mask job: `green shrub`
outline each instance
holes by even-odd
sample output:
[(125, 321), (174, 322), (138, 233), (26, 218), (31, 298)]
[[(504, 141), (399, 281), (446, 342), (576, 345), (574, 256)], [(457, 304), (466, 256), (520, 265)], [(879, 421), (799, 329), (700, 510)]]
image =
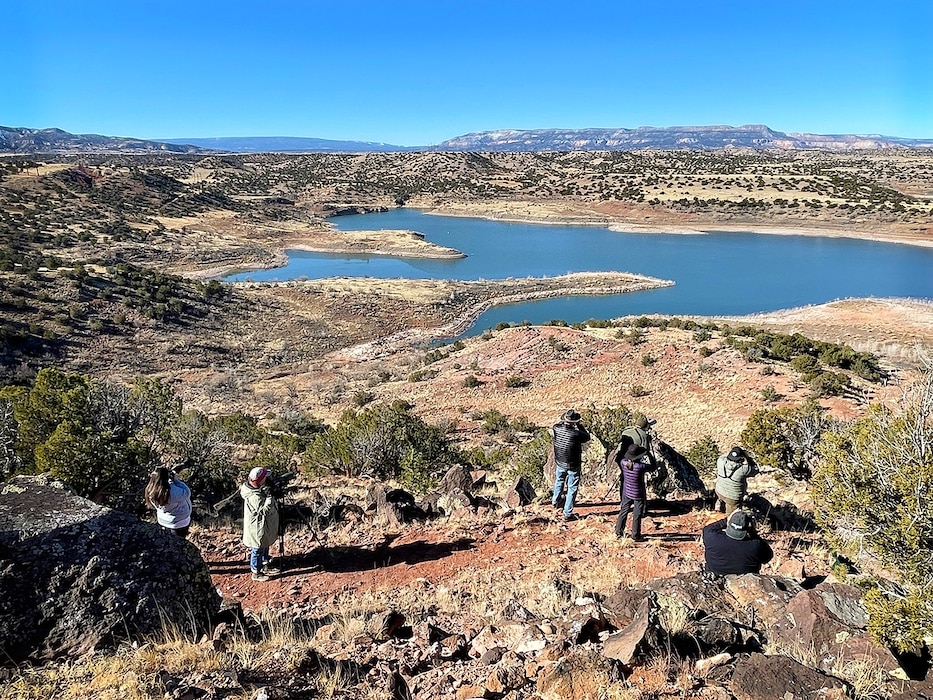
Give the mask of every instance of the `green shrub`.
[(812, 489), (816, 518), (832, 545), (858, 563), (874, 560), (899, 576), (903, 590), (898, 595), (882, 590), (869, 591), (865, 600), (870, 617), (869, 630), (881, 643), (905, 650), (923, 647), (923, 638), (933, 633), (933, 601), (928, 593), (933, 583), (933, 559), (929, 556), (933, 525), (933, 512), (929, 507), (933, 492), (933, 372), (926, 370), (919, 381), (910, 387), (900, 408), (896, 410), (874, 404), (863, 418), (826, 431), (819, 446), (820, 460), (813, 476)]
[(517, 432), (534, 433), (538, 428), (538, 426), (527, 418), (527, 417), (523, 415), (512, 419), (510, 422), (509, 426), (513, 431)]
[(656, 363), (657, 359), (649, 353), (645, 353), (641, 359), (641, 364), (644, 366), (650, 366)]
[(620, 442), (623, 431), (634, 423), (635, 415), (629, 408), (622, 406), (598, 409), (594, 406), (590, 406), (581, 411), (581, 421), (591, 434), (597, 438), (605, 445), (615, 446)]
[(513, 453), (510, 449), (499, 447), (494, 447), (487, 450), (480, 446), (475, 446), (461, 455), (462, 459), (468, 464), (473, 466), (485, 468), (492, 467), (503, 463), (509, 460)]
[(400, 472), (398, 480), (403, 487), (416, 494), (421, 495), (428, 493), (437, 485), (437, 481), (431, 473), (430, 464), (424, 456), (413, 448), (409, 447), (400, 460)]
[(644, 331), (636, 327), (632, 327), (627, 331), (621, 327), (616, 333), (616, 337), (627, 342), (629, 344), (633, 346), (639, 345), (647, 341), (646, 335)]
[(525, 477), (540, 494), (545, 488), (544, 468), (552, 448), (552, 439), (549, 431), (542, 429), (536, 433), (532, 439), (521, 444), (515, 451), (511, 460), (502, 473), (508, 487), (520, 476)]
[(359, 390), (354, 393), (352, 401), (355, 406), (362, 407), (370, 403), (375, 400), (376, 396), (373, 392), (363, 390)]
[(720, 452), (719, 448), (712, 436), (708, 434), (692, 444), (685, 454), (686, 457), (697, 470), (701, 477), (709, 479), (715, 478), (716, 472), (716, 465)]
[(468, 374), (464, 379), (462, 384), (464, 388), (475, 388), (480, 386), (484, 383), (472, 374)]
[(211, 426), (223, 432), (228, 439), (239, 444), (260, 444), (265, 436), (265, 431), (259, 427), (256, 419), (239, 410), (231, 414), (223, 415), (212, 419)]
[(482, 431), (487, 434), (494, 434), (507, 431), (510, 427), (508, 417), (496, 409), (491, 409), (481, 414), (482, 426)]
[(302, 468), (311, 473), (326, 471), (347, 476), (369, 475), (379, 478), (396, 478), (400, 474), (403, 458), (411, 448), (429, 464), (456, 462), (457, 456), (450, 445), (443, 427), (429, 425), (411, 411), (411, 405), (403, 401), (396, 401), (390, 404), (377, 404), (358, 411), (346, 410), (337, 425), (313, 436), (302, 457)]
[(524, 388), (530, 386), (531, 381), (523, 377), (516, 375), (511, 375), (505, 379), (505, 386), (508, 388)]
[(650, 392), (647, 388), (640, 384), (633, 384), (629, 390), (629, 394), (634, 398), (638, 398), (646, 396), (650, 394)]
[(762, 400), (770, 403), (778, 401), (780, 398), (780, 394), (778, 393), (773, 385), (769, 385), (761, 390), (761, 396)]
[(810, 379), (809, 382), (813, 398), (817, 398), (831, 396), (842, 396), (850, 384), (850, 380), (848, 376), (843, 373), (825, 371), (817, 374)]
[(424, 364), (430, 364), (437, 361), (447, 358), (448, 354), (443, 352), (440, 348), (429, 351), (425, 354), (423, 360)]
[(810, 355), (805, 354), (796, 356), (791, 360), (790, 364), (793, 369), (801, 374), (804, 381), (809, 381), (818, 375), (820, 371), (820, 361), (815, 357)]
[(755, 454), (760, 464), (802, 478), (809, 475), (816, 460), (818, 443), (822, 434), (831, 424), (822, 407), (814, 401), (809, 401), (800, 406), (771, 409), (759, 409), (753, 413), (740, 437), (741, 444)]

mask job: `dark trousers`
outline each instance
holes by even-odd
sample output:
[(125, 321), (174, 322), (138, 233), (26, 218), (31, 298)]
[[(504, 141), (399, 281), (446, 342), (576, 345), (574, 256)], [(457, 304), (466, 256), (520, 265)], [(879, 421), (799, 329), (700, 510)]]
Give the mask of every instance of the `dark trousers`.
[(615, 526), (615, 537), (622, 537), (625, 530), (629, 512), (631, 511), (633, 516), (632, 527), (632, 538), (641, 538), (641, 524), (646, 508), (646, 498), (633, 498), (623, 495), (621, 498), (620, 511)]

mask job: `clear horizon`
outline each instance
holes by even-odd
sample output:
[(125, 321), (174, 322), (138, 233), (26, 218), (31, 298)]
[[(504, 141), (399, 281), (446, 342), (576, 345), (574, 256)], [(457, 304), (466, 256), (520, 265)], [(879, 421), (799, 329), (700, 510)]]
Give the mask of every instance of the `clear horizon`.
[(5, 7), (6, 32), (0, 51), (8, 70), (0, 100), (0, 124), (150, 139), (250, 137), (292, 137), (423, 146), (479, 131), (763, 124), (782, 132), (933, 139), (933, 2), (891, 0), (880, 13), (875, 2), (786, 2), (779, 8), (730, 0), (707, 6), (690, 0), (660, 0), (649, 8), (638, 2), (473, 1), (459, 2), (348, 0), (341, 2), (270, 0), (262, 4), (164, 0), (144, 5), (113, 0), (37, 0)]

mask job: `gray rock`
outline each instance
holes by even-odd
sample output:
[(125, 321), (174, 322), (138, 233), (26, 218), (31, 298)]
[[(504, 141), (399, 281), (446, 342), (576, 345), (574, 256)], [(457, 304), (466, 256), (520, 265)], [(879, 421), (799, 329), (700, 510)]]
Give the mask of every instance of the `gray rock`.
[(529, 481), (524, 477), (520, 476), (516, 480), (512, 487), (505, 495), (503, 500), (509, 508), (516, 509), (528, 505), (534, 501), (536, 497), (535, 490)]
[(622, 629), (628, 626), (634, 619), (643, 600), (648, 597), (655, 599), (655, 592), (637, 589), (621, 589), (601, 602), (606, 619), (617, 629)]
[(867, 623), (867, 613), (862, 600), (863, 593), (853, 586), (837, 583), (822, 583), (813, 589), (800, 592), (786, 604), (786, 617), (770, 631), (771, 638), (776, 642), (786, 645), (795, 644), (814, 650), (819, 667), (825, 670), (837, 666), (840, 660), (868, 662), (889, 672), (899, 668), (898, 662), (888, 649), (872, 642), (865, 630)]
[(707, 615), (718, 614), (731, 618), (734, 613), (732, 605), (727, 601), (722, 578), (710, 579), (704, 578), (703, 573), (698, 571), (678, 574), (673, 577), (653, 580), (648, 583), (648, 587), (657, 593), (659, 598), (666, 597), (675, 599), (688, 608), (695, 611), (695, 617), (700, 618)]
[(787, 618), (787, 604), (804, 589), (793, 579), (752, 574), (742, 575), (728, 575), (724, 577), (724, 586), (734, 609), (733, 618), (753, 628), (768, 628)]
[(629, 666), (645, 641), (652, 624), (652, 600), (646, 596), (641, 602), (633, 620), (626, 628), (609, 636), (603, 644), (603, 654), (608, 658), (617, 660)]
[(733, 693), (738, 700), (844, 700), (847, 696), (846, 692), (848, 684), (837, 678), (825, 675), (815, 670), (802, 665), (790, 657), (752, 654), (750, 658), (736, 664), (732, 679)]
[(469, 468), (464, 466), (454, 466), (449, 469), (438, 485), (438, 490), (444, 493), (448, 493), (457, 490), (468, 492), (473, 490), (474, 479)]
[(3, 485), (0, 497), (0, 646), (9, 660), (44, 659), (81, 655), (112, 646), (124, 639), (140, 639), (167, 626), (201, 634), (209, 630), (210, 619), (219, 609), (221, 600), (212, 583), (208, 569), (196, 547), (155, 524), (144, 522), (132, 515), (103, 507), (77, 496), (61, 484), (42, 477), (15, 477)]

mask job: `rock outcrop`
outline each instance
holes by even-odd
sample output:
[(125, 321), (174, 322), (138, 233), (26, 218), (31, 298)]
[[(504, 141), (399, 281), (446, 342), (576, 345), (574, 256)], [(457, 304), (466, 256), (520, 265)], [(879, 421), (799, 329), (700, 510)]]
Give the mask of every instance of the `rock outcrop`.
[(7, 481), (0, 489), (0, 647), (7, 662), (75, 656), (112, 646), (123, 639), (139, 639), (169, 627), (191, 633), (207, 631), (211, 618), (221, 606), (207, 567), (195, 546), (154, 524), (143, 522), (131, 514), (105, 508), (75, 495), (60, 483), (41, 477), (20, 476)]

